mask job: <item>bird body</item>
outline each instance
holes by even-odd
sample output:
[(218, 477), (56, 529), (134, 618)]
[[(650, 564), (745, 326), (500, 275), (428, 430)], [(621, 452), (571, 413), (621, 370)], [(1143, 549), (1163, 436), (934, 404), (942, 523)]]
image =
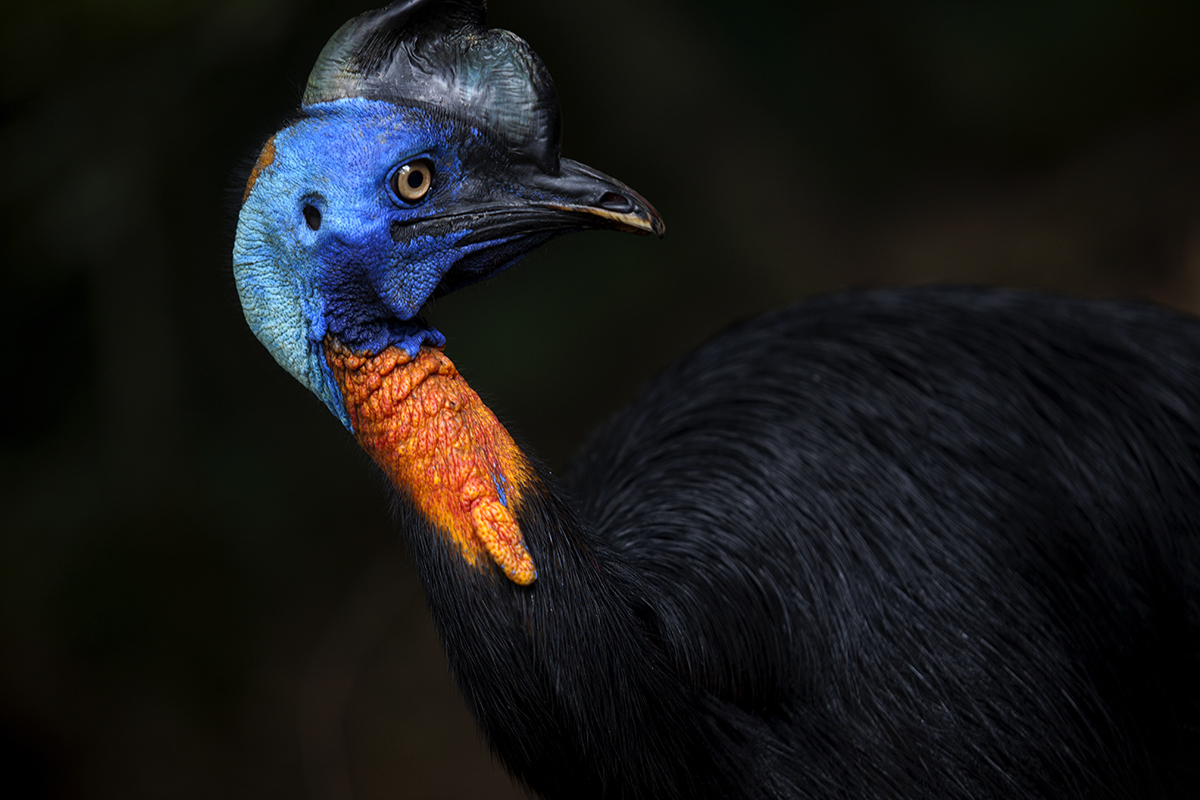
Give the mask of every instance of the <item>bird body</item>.
[(1200, 606), (1200, 403), (1200, 325), (1146, 305), (1094, 303), (1022, 293), (929, 289), (867, 293), (815, 300), (738, 327), (670, 367), (580, 452), (562, 485), (541, 472), (517, 518), (539, 572), (535, 592), (470, 570), (419, 513), (405, 518), (429, 602), (460, 687), (497, 752), (513, 772), (546, 797), (1193, 797), (1200, 783)]
[[(578, 456), (567, 483), (579, 521), (633, 580), (626, 597), (651, 648), (712, 720), (741, 723), (720, 747), (744, 782), (712, 793), (728, 797), (1193, 797), (1199, 784), (1200, 516), (1197, 512), (1200, 326), (1158, 309), (1016, 293), (958, 290), (906, 290), (833, 297), (770, 315), (723, 335), (668, 369)], [(684, 724), (668, 718), (657, 734), (667, 738)], [(691, 769), (723, 769), (704, 754)], [(538, 558), (537, 526), (522, 524)]]
[(484, 29), (481, 2), (406, 0), (354, 19), (331, 39), (310, 78), (301, 116), (269, 141), (246, 189), (233, 264), (248, 322), (279, 362), (327, 403), (397, 487), (405, 532), (455, 679), (493, 750), (513, 775), (544, 798), (1192, 798), (1200, 791), (1200, 324), (1155, 307), (973, 289), (911, 289), (860, 293), (814, 300), (733, 328), (670, 367), (585, 446), (561, 481), (521, 450), (441, 351), (445, 339), (416, 315), (427, 298), (495, 274), (553, 235), (590, 226), (662, 234), (659, 215), (626, 185), (558, 156), (557, 104), (545, 68), (516, 36)]

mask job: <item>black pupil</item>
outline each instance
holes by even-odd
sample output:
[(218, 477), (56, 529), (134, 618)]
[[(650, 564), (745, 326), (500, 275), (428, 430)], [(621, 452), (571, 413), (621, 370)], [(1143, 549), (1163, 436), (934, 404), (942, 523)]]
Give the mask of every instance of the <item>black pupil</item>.
[(320, 211), (312, 205), (305, 205), (303, 212), (307, 226), (313, 231), (317, 231), (320, 227), (322, 219)]
[(420, 188), (424, 182), (424, 171), (417, 169), (413, 169), (409, 171), (406, 181), (409, 187), (415, 190)]

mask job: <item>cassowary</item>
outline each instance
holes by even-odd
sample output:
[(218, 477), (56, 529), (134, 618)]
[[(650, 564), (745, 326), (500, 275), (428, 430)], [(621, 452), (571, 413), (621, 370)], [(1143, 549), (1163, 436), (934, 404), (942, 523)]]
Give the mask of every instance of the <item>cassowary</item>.
[(233, 263), (247, 322), (280, 364), (323, 400), (391, 479), (401, 498), (403, 522), (454, 677), (493, 750), (512, 774), (544, 798), (1197, 798), (1200, 782), (1200, 325), (1156, 308), (995, 291), (938, 289), (878, 291), (815, 300), (731, 329), (668, 369), (624, 412), (601, 429), (559, 481), (522, 452), (442, 352), (443, 338), (417, 315), (430, 298), (496, 274), (554, 235), (593, 227), (662, 234), (657, 212), (628, 186), (561, 156), (556, 90), (539, 58), (515, 34), (485, 28), (482, 1), (407, 0), (353, 19), (332, 37), (311, 73), (299, 114), (267, 142), (245, 188)]

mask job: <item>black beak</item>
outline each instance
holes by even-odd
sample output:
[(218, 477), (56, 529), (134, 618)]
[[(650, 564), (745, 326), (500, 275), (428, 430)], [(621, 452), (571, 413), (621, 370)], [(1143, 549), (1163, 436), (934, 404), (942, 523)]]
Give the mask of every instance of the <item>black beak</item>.
[(548, 202), (543, 206), (550, 211), (565, 214), (577, 224), (587, 228), (607, 228), (645, 235), (654, 234), (661, 239), (665, 233), (665, 225), (660, 215), (643, 197), (623, 183), (585, 165), (568, 159), (562, 159), (559, 176), (542, 176), (534, 184), (548, 195), (558, 195), (562, 200)]
[(428, 216), (405, 224), (393, 223), (392, 236), (397, 240), (417, 234), (439, 235), (452, 230), (468, 231), (456, 240), (456, 247), (468, 251), (447, 271), (434, 294), (438, 297), (494, 275), (512, 265), (530, 250), (555, 237), (572, 232), (593, 229), (606, 229), (662, 237), (666, 227), (660, 215), (644, 198), (623, 183), (575, 161), (562, 158), (558, 175), (549, 175), (531, 164), (513, 171), (505, 183), (516, 188), (486, 190), (476, 195), (478, 199), (461, 201), (455, 211)]
[(467, 212), (453, 215), (456, 221), (471, 232), (457, 241), (459, 247), (530, 237), (539, 243), (550, 237), (573, 231), (593, 229), (611, 229), (644, 235), (653, 234), (661, 238), (665, 232), (665, 225), (660, 215), (644, 198), (623, 183), (578, 162), (562, 158), (559, 175), (551, 176), (534, 169), (524, 176), (522, 194), (483, 204)]

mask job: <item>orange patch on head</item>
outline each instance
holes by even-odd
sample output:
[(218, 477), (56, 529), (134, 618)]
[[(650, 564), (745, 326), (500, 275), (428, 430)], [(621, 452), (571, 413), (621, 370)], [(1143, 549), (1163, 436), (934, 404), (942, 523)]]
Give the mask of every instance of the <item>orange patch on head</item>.
[(330, 339), (325, 340), (325, 355), (339, 386), (358, 441), (401, 491), (406, 493), (426, 517), (458, 544), (466, 561), (481, 568), (487, 555), (516, 583), (527, 586), (536, 578), (536, 570), (513, 513), (520, 504), (522, 487), (532, 479), (532, 469), (507, 432), (440, 350), (423, 347), (414, 359), (394, 346), (375, 356), (358, 356)]
[(265, 144), (249, 176), (243, 195), (242, 202), (245, 203), (261, 172), (273, 162), (275, 157), (274, 135)]

